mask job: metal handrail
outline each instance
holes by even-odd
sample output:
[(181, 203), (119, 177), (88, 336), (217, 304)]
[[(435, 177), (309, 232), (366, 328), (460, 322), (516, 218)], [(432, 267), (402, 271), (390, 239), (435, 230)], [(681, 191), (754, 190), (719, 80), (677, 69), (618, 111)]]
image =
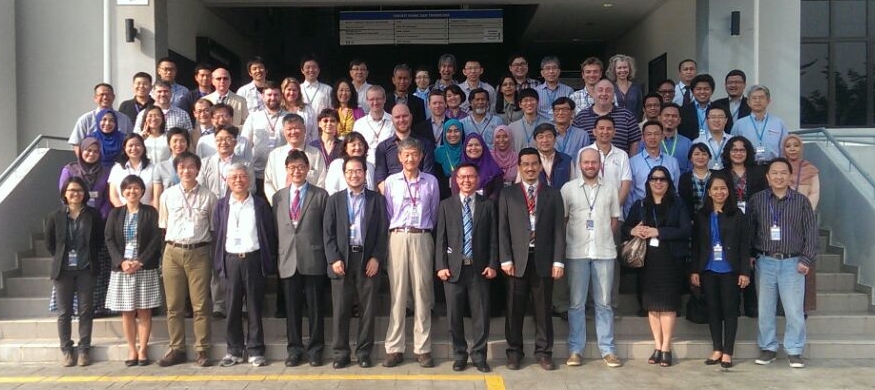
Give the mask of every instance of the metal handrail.
[(793, 131), (791, 133), (798, 135), (818, 134), (817, 133), (823, 134), (829, 143), (833, 144), (836, 148), (861, 175), (872, 188), (873, 190), (873, 196), (875, 196), (875, 179), (865, 170), (862, 167), (850, 154), (835, 136), (833, 136), (829, 130), (825, 128), (816, 128), (812, 129), (805, 129)]
[(2, 185), (5, 181), (37, 147), (43, 140), (67, 141), (67, 138), (40, 134), (26, 147), (6, 169), (0, 176), (0, 185)]

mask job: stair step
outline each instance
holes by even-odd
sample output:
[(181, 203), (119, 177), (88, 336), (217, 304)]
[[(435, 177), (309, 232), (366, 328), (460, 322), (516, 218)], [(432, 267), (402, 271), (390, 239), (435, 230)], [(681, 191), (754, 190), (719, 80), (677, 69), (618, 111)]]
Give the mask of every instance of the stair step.
[(43, 276), (48, 278), (51, 274), (53, 258), (48, 256), (44, 257), (31, 257), (22, 259), (21, 266), (22, 276), (28, 277)]
[(842, 272), (841, 268), (842, 262), (842, 255), (838, 254), (828, 253), (823, 253), (817, 256), (815, 267), (816, 265), (817, 272), (834, 273)]
[(42, 318), (53, 315), (49, 311), (49, 305), (51, 289), (43, 297), (35, 298), (0, 298), (0, 318), (26, 319), (27, 318)]
[(37, 276), (33, 277), (15, 277), (6, 279), (6, 298), (36, 298), (50, 296), (53, 286), (53, 281), (47, 276)]
[(856, 275), (852, 273), (844, 273), (820, 272), (819, 270), (816, 274), (816, 287), (818, 292), (853, 292), (856, 284)]
[(46, 248), (46, 244), (44, 239), (34, 239), (33, 242), (33, 246), (34, 252), (36, 257), (51, 257), (51, 255)]
[(817, 307), (824, 311), (843, 313), (854, 312), (866, 312), (869, 308), (869, 299), (865, 294), (861, 293), (833, 292), (819, 292), (817, 295)]

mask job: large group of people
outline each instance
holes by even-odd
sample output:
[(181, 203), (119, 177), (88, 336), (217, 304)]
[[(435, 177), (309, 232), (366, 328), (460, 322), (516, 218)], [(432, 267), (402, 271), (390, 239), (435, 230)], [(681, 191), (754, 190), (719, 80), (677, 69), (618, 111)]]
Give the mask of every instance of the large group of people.
[[(114, 87), (101, 83), (94, 88), (95, 109), (79, 117), (70, 138), (77, 159), (62, 169), (59, 186), (63, 206), (46, 218), (47, 247), (53, 256), (54, 305), (65, 366), (90, 364), (91, 324), (96, 314), (121, 313), (130, 366), (147, 366), (153, 309), (165, 305), (170, 348), (157, 364), (167, 366), (187, 362), (185, 317), (193, 317), (195, 363), (210, 366), (211, 320), (224, 317), (227, 353), (218, 364), (266, 366), (263, 318), (269, 310), (286, 319), (287, 366), (322, 366), (326, 341), (324, 316), (331, 316), (332, 366), (338, 370), (352, 364), (353, 351), (359, 367), (371, 367), (381, 282), (388, 279), (389, 310), (383, 367), (402, 364), (406, 350), (406, 322), (411, 320), (414, 358), (421, 367), (432, 367), (432, 312), (436, 299), (445, 300), (454, 370), (491, 371), (487, 358), (490, 316), (506, 313), (507, 368), (519, 369), (524, 356), (524, 316), (534, 313), (534, 355), (541, 368), (553, 371), (554, 314), (569, 321), (567, 366), (580, 366), (586, 342), (587, 295), (591, 291), (599, 353), (609, 367), (621, 367), (613, 332), (621, 269), (618, 251), (624, 240), (636, 238), (646, 241), (644, 266), (637, 269), (638, 315), (648, 318), (655, 345), (649, 364), (672, 366), (672, 339), (683, 294), (691, 288), (704, 292), (714, 351), (704, 363), (731, 367), (740, 307), (749, 317), (758, 317), (760, 365), (774, 361), (778, 348), (775, 319), (779, 298), (787, 319), (783, 344), (792, 367), (804, 367), (805, 313), (815, 309), (814, 265), (818, 232), (814, 215), (820, 189), (817, 168), (803, 158), (803, 145), (768, 108), (771, 92), (760, 84), (746, 90), (745, 72), (735, 69), (724, 77), (728, 98), (712, 101), (716, 82), (709, 74), (698, 74), (694, 59), (678, 64), (679, 81), (664, 80), (648, 95), (636, 80), (635, 59), (618, 53), (605, 64), (594, 56), (580, 63), (583, 88), (577, 91), (559, 81), (560, 60), (551, 56), (540, 60), (541, 81), (529, 77), (527, 58), (514, 54), (495, 88), (484, 81), (481, 61), (441, 55), (435, 72), (398, 65), (391, 72), (392, 91), (368, 81), (367, 61), (350, 60), (349, 76), (330, 85), (320, 80), (320, 61), (309, 54), (299, 63), (303, 80), (270, 81), (265, 63), (256, 57), (246, 65), (252, 81), (233, 92), (230, 71), (200, 63), (195, 69), (196, 88), (189, 90), (176, 83), (176, 64), (168, 58), (158, 60), (155, 81), (144, 71), (133, 76), (133, 97), (114, 110)], [(267, 280), (277, 279), (277, 307), (264, 307)], [(70, 321), (78, 312), (80, 340), (75, 354)], [(358, 317), (354, 351), (349, 344), (351, 317)], [(463, 318), (472, 317), (469, 349)], [(458, 65), (465, 80), (455, 78)]]

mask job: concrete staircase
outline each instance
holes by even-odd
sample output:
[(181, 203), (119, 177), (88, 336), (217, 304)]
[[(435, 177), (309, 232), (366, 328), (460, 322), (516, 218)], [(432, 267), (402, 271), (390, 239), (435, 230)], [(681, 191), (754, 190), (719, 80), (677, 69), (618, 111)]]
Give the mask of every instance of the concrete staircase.
[[(808, 343), (805, 352), (806, 358), (875, 358), (875, 315), (870, 310), (870, 302), (864, 287), (856, 284), (855, 269), (842, 265), (842, 249), (828, 245), (827, 234), (822, 234), (820, 248), (824, 248), (817, 264), (818, 311), (810, 313), (807, 323)], [(33, 251), (21, 257), (20, 268), (5, 273), (0, 300), (0, 362), (51, 362), (59, 359), (56, 319), (48, 310), (51, 282), (48, 277), (51, 261), (40, 239), (35, 239)], [(615, 323), (615, 335), (619, 356), (624, 359), (646, 359), (653, 350), (647, 319), (634, 316), (637, 305), (633, 294), (621, 294), (619, 318)], [(119, 317), (94, 320), (92, 357), (96, 360), (120, 361), (127, 358), (127, 350)], [(698, 325), (679, 318), (673, 347), (674, 355), (681, 359), (702, 359), (711, 352), (711, 344), (707, 325)], [(286, 356), (284, 319), (264, 318), (268, 360), (282, 361)], [(741, 317), (735, 357), (742, 359), (755, 358), (759, 352), (756, 342), (756, 319)], [(432, 327), (433, 353), (437, 359), (451, 359), (446, 319), (441, 316), (434, 316)], [(504, 317), (491, 319), (489, 358), (504, 362)], [(160, 358), (166, 350), (168, 337), (165, 317), (154, 317), (150, 353), (152, 359)], [(567, 323), (554, 317), (555, 339), (554, 357), (561, 359), (567, 357)], [(219, 360), (225, 353), (224, 320), (213, 320), (211, 357)], [(388, 320), (384, 313), (377, 320), (377, 343), (373, 356), (378, 359), (384, 354), (382, 344)], [(588, 343), (585, 352), (586, 358), (599, 358), (592, 318), (587, 323)], [(266, 300), (267, 314), (273, 315), (275, 295), (271, 293)], [(526, 319), (526, 335), (531, 338), (535, 330), (531, 319)], [(326, 318), (327, 341), (330, 345), (331, 318)], [(388, 312), (388, 297), (380, 300), (384, 305), (379, 312)], [(192, 341), (191, 320), (187, 320), (188, 342)], [(412, 356), (412, 341), (408, 335), (408, 355)], [(529, 341), (527, 355), (532, 356), (533, 343)], [(324, 354), (326, 361), (331, 358), (330, 346)], [(783, 323), (783, 318), (779, 318), (779, 341)], [(407, 334), (411, 334), (412, 325), (408, 321)], [(74, 321), (73, 335), (78, 324)]]

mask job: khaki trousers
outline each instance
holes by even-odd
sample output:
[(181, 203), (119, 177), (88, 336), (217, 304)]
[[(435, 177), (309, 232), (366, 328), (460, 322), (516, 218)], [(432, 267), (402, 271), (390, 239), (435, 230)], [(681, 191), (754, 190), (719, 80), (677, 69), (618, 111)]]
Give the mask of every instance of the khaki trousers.
[(430, 233), (414, 233), (392, 232), (389, 237), (389, 251), (387, 265), (391, 306), (385, 344), (386, 353), (405, 353), (405, 314), (408, 297), (412, 291), (414, 312), (413, 324), (414, 354), (431, 353), (430, 329), (431, 325), (431, 312), (434, 302), (434, 243)]
[(190, 297), (193, 310), (193, 318), (195, 341), (194, 347), (196, 351), (207, 351), (210, 347), (210, 325), (211, 305), (210, 301), (211, 261), (211, 246), (208, 245), (193, 249), (178, 248), (168, 244), (165, 248), (162, 264), (162, 274), (167, 304), (167, 323), (171, 349), (179, 351), (185, 351), (185, 318), (184, 314), (186, 297)]

